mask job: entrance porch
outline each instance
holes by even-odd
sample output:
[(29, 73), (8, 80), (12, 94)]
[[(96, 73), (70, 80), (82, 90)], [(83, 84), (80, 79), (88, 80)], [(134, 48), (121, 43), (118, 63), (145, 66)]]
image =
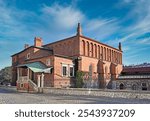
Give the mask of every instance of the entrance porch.
[(45, 74), (50, 74), (53, 67), (47, 68), (43, 63), (39, 62), (34, 62), (32, 63), (24, 64), (17, 66), (17, 90), (21, 92), (43, 92), (44, 82), (44, 78)]

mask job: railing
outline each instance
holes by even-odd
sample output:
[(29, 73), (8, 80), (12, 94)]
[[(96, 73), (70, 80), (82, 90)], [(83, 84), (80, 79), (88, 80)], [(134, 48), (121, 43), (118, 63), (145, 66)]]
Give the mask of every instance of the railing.
[(38, 92), (36, 91), (38, 91), (38, 87), (37, 86), (33, 81), (29, 79), (28, 82), (31, 87), (33, 87), (34, 91)]
[(19, 82), (28, 82), (29, 78), (28, 80), (28, 76), (23, 76), (19, 77), (20, 78), (16, 81)]

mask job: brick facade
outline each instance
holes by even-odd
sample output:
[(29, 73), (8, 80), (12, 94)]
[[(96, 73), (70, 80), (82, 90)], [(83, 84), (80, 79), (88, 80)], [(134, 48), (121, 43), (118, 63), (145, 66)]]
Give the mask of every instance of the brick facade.
[[(25, 76), (23, 74), (23, 69), (18, 69), (19, 68), (23, 68), (28, 69), (25, 67), (17, 67), (22, 64), (26, 64), (35, 62), (39, 62), (43, 64), (48, 68), (52, 68), (52, 72), (48, 74), (46, 72), (44, 75), (44, 86), (51, 87), (61, 87), (74, 86), (76, 81), (74, 76), (77, 70), (83, 71), (84, 72), (88, 75), (90, 70), (89, 69), (91, 66), (92, 70), (92, 80), (90, 81), (94, 81), (94, 77), (98, 84), (98, 87), (102, 88), (106, 88), (111, 81), (116, 79), (121, 72), (122, 70), (122, 56), (121, 43), (119, 43), (118, 49), (102, 43), (87, 37), (83, 36), (82, 33), (80, 24), (78, 24), (77, 33), (75, 36), (71, 37), (48, 44), (44, 45), (42, 44), (43, 40), (37, 36), (34, 40), (34, 46), (30, 46), (26, 44), (24, 50), (20, 52), (13, 55), (12, 56), (12, 70), (13, 75), (12, 79), (16, 81), (18, 80), (17, 76), (18, 74), (17, 69), (20, 71), (21, 70), (21, 76)], [(38, 75), (42, 74), (40, 73), (35, 73), (31, 70), (29, 68), (28, 73), (30, 74), (25, 74), (37, 85)], [(66, 76), (62, 75), (62, 74), (64, 70), (68, 73), (67, 74)], [(50, 59), (50, 63), (49, 65), (47, 64)], [(78, 66), (76, 70), (75, 71), (75, 66)], [(71, 73), (71, 76), (69, 76), (69, 73)], [(74, 69), (73, 71), (70, 69)], [(72, 77), (72, 73), (74, 73), (73, 75)]]

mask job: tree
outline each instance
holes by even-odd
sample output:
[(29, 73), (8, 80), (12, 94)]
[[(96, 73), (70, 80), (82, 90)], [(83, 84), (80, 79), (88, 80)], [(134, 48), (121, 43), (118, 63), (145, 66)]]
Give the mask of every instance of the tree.
[(84, 73), (81, 71), (77, 71), (76, 74), (76, 87), (78, 88), (82, 88), (83, 84), (83, 79)]
[(12, 75), (11, 72), (11, 67), (5, 67), (5, 68), (0, 70), (0, 82), (11, 82)]

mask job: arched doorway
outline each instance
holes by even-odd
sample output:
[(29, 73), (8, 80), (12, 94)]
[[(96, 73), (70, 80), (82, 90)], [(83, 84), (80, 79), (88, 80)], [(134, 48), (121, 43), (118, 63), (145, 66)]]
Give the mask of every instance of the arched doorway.
[(119, 88), (122, 89), (120, 90), (125, 89), (124, 84), (122, 82), (119, 86)]

